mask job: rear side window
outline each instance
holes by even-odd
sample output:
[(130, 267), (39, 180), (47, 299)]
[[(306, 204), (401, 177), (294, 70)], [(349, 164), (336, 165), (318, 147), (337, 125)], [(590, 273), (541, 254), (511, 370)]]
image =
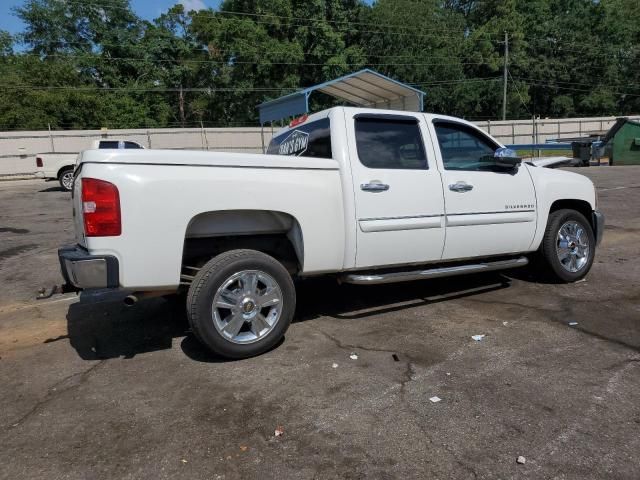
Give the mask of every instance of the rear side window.
[(118, 146), (119, 142), (117, 141), (100, 141), (99, 145), (99, 149), (118, 149)]
[(409, 117), (388, 118), (371, 116), (370, 117), (355, 118), (355, 125), (356, 145), (359, 159), (364, 166), (374, 169), (427, 169), (427, 163), (424, 146), (417, 119)]
[(330, 121), (328, 117), (323, 119), (300, 125), (272, 139), (267, 150), (267, 154), (325, 158), (332, 158), (330, 127)]

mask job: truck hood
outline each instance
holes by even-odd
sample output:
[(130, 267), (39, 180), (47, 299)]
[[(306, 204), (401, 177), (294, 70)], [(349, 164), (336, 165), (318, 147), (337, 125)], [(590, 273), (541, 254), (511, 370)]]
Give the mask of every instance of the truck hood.
[(553, 157), (548, 157), (534, 158), (529, 161), (538, 167), (545, 167), (554, 168), (560, 166), (566, 166), (571, 164), (574, 159), (572, 157), (562, 156), (557, 156)]
[(332, 159), (325, 159), (305, 157), (243, 153), (209, 152), (186, 150), (90, 150), (84, 151), (78, 159), (78, 164), (93, 163), (127, 164), (150, 165), (203, 166), (260, 168), (279, 168), (329, 170), (335, 170), (339, 169), (338, 162)]
[(564, 170), (530, 166), (527, 166), (534, 182), (536, 190), (538, 195), (544, 192), (544, 196), (549, 199), (570, 199), (583, 200), (587, 202), (591, 205), (592, 209), (596, 209), (596, 194), (595, 187), (592, 181), (584, 175)]

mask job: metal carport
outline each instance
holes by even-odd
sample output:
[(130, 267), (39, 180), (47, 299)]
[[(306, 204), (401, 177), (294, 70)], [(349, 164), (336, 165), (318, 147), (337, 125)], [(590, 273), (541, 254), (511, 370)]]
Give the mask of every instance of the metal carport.
[(291, 94), (263, 103), (258, 106), (261, 125), (306, 113), (309, 113), (309, 98), (312, 92), (318, 91), (345, 101), (353, 105), (372, 108), (382, 108), (411, 111), (422, 111), (425, 92), (421, 91), (369, 69), (364, 69), (357, 72), (295, 92)]

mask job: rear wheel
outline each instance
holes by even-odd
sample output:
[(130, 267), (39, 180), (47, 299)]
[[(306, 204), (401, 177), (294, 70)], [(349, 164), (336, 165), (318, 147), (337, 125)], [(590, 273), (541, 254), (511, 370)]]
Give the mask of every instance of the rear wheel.
[(233, 250), (217, 256), (202, 267), (194, 279), (188, 293), (187, 304), (188, 318), (195, 336), (213, 352), (228, 358), (246, 358), (266, 352), (280, 341), (291, 322), (295, 308), (295, 289), (290, 275), (280, 262), (265, 254), (254, 250)]
[(550, 213), (543, 240), (539, 252), (547, 273), (557, 280), (565, 283), (574, 282), (586, 276), (593, 263), (595, 251), (595, 237), (591, 226), (582, 214), (574, 210), (564, 209)]
[(73, 168), (69, 167), (62, 170), (59, 175), (59, 182), (62, 188), (67, 191), (71, 191), (73, 187), (74, 173)]

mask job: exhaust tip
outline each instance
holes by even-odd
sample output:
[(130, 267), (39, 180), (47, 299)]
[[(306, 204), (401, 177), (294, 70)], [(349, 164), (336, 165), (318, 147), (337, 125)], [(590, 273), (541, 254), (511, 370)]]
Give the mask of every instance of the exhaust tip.
[(129, 307), (130, 307), (136, 304), (138, 300), (138, 298), (134, 295), (127, 295), (129, 296), (125, 297), (123, 301), (126, 306)]

